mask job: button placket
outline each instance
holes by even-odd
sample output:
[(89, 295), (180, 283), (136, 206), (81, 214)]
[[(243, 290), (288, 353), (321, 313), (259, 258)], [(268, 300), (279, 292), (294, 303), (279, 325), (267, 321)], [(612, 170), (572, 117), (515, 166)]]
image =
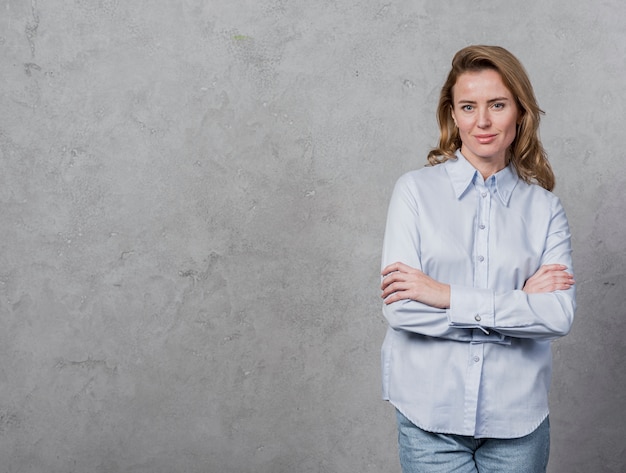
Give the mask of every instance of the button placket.
[(475, 241), (476, 241), (476, 253), (475, 278), (474, 283), (475, 287), (486, 288), (488, 283), (488, 243), (489, 233), (487, 227), (484, 222), (488, 222), (491, 202), (491, 194), (483, 184), (476, 184), (479, 193), (478, 212), (477, 219), (479, 223)]
[(478, 395), (484, 358), (484, 343), (471, 343), (469, 346), (469, 363), (466, 381), (465, 409), (464, 426), (466, 430), (474, 430), (478, 405)]

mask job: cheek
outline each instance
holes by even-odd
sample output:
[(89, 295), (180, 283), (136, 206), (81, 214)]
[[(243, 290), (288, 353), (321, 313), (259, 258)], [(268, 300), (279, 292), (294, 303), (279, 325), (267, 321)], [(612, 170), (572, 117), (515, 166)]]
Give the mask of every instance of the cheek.
[(471, 125), (469, 125), (465, 124), (465, 126), (461, 126), (459, 127), (459, 131), (461, 136), (466, 136), (470, 135), (474, 127)]
[(512, 140), (514, 139), (517, 133), (517, 123), (516, 119), (512, 118), (507, 118), (506, 120), (502, 120), (499, 128), (506, 133), (507, 137)]
[(461, 133), (465, 133), (469, 132), (472, 128), (473, 127), (473, 123), (469, 120), (457, 119), (456, 124), (458, 128)]
[(515, 139), (515, 138), (517, 134), (517, 123), (516, 121), (512, 121), (510, 124), (509, 129), (509, 134), (512, 140)]

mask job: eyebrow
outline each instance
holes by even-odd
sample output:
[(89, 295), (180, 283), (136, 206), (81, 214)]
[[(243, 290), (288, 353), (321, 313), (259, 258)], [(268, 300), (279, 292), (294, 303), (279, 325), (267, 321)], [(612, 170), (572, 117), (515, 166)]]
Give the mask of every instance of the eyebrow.
[[(499, 102), (504, 101), (509, 101), (510, 99), (506, 97), (497, 97), (487, 101), (487, 103)], [(474, 101), (465, 99), (461, 99), (456, 103), (463, 104), (475, 104), (478, 102)]]

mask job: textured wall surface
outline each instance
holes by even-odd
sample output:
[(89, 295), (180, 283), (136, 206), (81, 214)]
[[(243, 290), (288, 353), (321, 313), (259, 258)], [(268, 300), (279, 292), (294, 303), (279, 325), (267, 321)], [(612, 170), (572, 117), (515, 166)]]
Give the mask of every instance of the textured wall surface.
[(541, 133), (558, 178), (556, 191), (566, 206), (573, 233), (580, 307), (572, 334), (554, 344), (551, 473), (626, 472), (626, 308), (626, 256), (624, 123), (626, 74), (626, 5), (618, 0), (599, 2), (561, 0), (517, 2), (414, 0), (186, 0), (171, 2), (104, 0), (4, 0), (0, 2), (0, 358), (0, 472), (5, 473), (173, 473), (366, 473), (399, 471), (392, 409), (380, 399), (379, 349), (384, 332), (378, 289), (380, 249), (387, 204), (395, 180), (405, 171), (421, 166), (438, 135), (434, 115), (438, 92), (454, 52), (470, 43), (502, 44), (526, 64), (545, 115)]

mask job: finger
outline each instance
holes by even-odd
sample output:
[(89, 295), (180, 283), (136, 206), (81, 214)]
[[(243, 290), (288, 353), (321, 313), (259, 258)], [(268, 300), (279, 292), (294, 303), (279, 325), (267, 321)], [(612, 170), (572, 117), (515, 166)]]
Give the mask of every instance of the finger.
[(562, 286), (567, 286), (567, 288), (568, 288), (575, 284), (575, 281), (572, 275), (567, 274), (566, 276), (563, 276), (557, 279), (556, 283)]
[(542, 275), (538, 278), (536, 279), (551, 280), (555, 280), (572, 278), (573, 276), (569, 273), (565, 271), (561, 270), (551, 270)]
[(573, 285), (574, 284), (562, 283), (555, 283), (554, 285), (549, 288), (547, 292), (551, 292), (561, 290), (566, 290), (570, 289)]
[(524, 286), (524, 290), (529, 293), (540, 293), (551, 292), (557, 290), (566, 290), (575, 284), (575, 281), (572, 274), (562, 270), (551, 270), (541, 274), (536, 274), (528, 280)]
[(388, 305), (398, 301), (403, 300), (409, 299), (409, 297), (403, 292), (396, 292), (383, 299), (386, 305)]
[(396, 282), (385, 287), (382, 293), (382, 297), (385, 298), (395, 293), (402, 292), (406, 291), (408, 289), (407, 285), (397, 282)]
[(401, 262), (396, 262), (387, 266), (382, 270), (381, 274), (384, 276), (394, 272), (408, 272), (408, 270), (412, 269), (411, 267)]
[(403, 275), (397, 272), (394, 272), (390, 274), (386, 276), (385, 276), (381, 282), (381, 289), (384, 289), (390, 285), (394, 283), (404, 281), (404, 279)]
[(540, 267), (539, 271), (537, 271), (537, 275), (539, 273), (544, 273), (554, 271), (562, 271), (568, 268), (567, 267), (567, 266), (560, 264), (548, 264)]
[(564, 271), (560, 272), (559, 271), (557, 278), (559, 279), (570, 280), (574, 280), (574, 276), (570, 273), (568, 273)]
[(565, 290), (569, 288), (574, 285), (574, 281), (572, 275), (559, 275), (559, 276), (548, 279), (542, 282), (541, 289), (543, 291), (549, 292), (557, 290)]
[(566, 282), (573, 281), (573, 275), (564, 271), (559, 271), (557, 272), (553, 272), (549, 275), (549, 279), (555, 282)]
[(532, 276), (527, 280), (532, 283), (535, 282), (537, 283), (548, 280), (548, 281), (553, 280), (558, 277), (562, 277), (564, 275), (571, 275), (565, 271), (566, 266), (562, 265), (544, 265)]
[(397, 271), (396, 267), (397, 263), (393, 263), (388, 265), (381, 271), (381, 274), (384, 276), (390, 275), (389, 274), (394, 272)]

